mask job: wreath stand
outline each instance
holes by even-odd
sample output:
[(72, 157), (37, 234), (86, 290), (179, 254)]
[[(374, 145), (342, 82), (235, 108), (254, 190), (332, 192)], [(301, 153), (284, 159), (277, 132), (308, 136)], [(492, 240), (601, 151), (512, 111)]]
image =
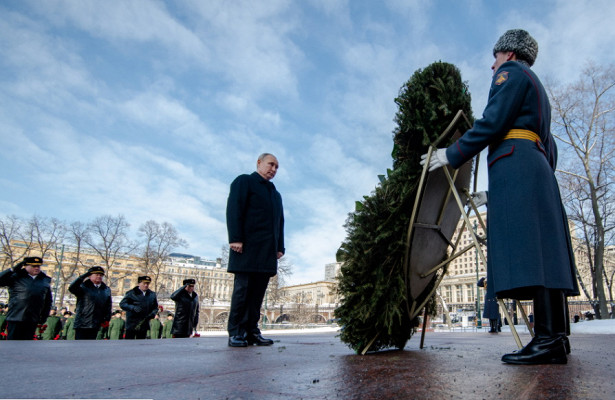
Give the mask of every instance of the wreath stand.
[[(456, 170), (446, 166), (428, 173), (429, 162), (438, 145), (449, 138), (456, 139), (472, 126), (461, 109), (449, 125), (436, 141), (430, 145), (421, 176), (407, 234), (404, 268), (408, 298), (413, 300), (408, 312), (411, 321), (425, 308), (420, 346), (422, 350), (427, 324), (427, 302), (435, 293), (447, 271), (448, 264), (474, 247), (484, 266), (488, 263), (480, 245), (486, 243), (486, 237), (480, 236), (472, 229), (468, 229), (472, 241), (468, 246), (460, 248), (461, 234), (457, 235), (455, 243), (450, 242), (460, 217), (464, 219), (460, 231), (471, 226), (469, 217), (473, 212), (485, 233), (487, 228), (470, 196), (469, 185), (472, 174), (472, 167), (474, 163), (473, 180), (473, 191), (476, 192), (479, 160), (479, 155)], [(523, 347), (512, 318), (505, 305), (503, 299), (497, 298), (502, 313), (507, 320), (514, 338), (519, 348)], [(526, 314), (518, 299), (514, 302), (519, 309), (532, 337), (534, 333)], [(424, 295), (430, 283), (435, 280), (428, 295)], [(468, 202), (468, 211), (463, 205)], [(362, 353), (368, 350), (369, 344)], [(418, 304), (419, 298), (424, 300)]]

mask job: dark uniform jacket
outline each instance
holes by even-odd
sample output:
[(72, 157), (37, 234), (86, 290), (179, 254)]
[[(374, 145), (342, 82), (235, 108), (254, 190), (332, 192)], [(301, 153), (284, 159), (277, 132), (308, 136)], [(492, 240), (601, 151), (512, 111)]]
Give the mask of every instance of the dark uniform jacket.
[(98, 288), (89, 280), (83, 281), (89, 275), (85, 274), (77, 278), (69, 287), (69, 291), (77, 297), (75, 316), (73, 324), (73, 329), (92, 328), (100, 328), (102, 322), (109, 321), (111, 317), (112, 307), (111, 290), (103, 281)]
[(144, 295), (137, 285), (136, 287), (126, 293), (119, 306), (126, 311), (126, 330), (147, 330), (149, 327), (149, 320), (153, 318), (158, 311), (158, 305), (156, 293), (148, 289)]
[(25, 269), (20, 269), (15, 272), (12, 268), (0, 273), (0, 286), (7, 286), (9, 293), (9, 308), (6, 321), (25, 322), (43, 324), (49, 315), (52, 303), (52, 297), (50, 284), (51, 280), (45, 273), (41, 272), (33, 279)]
[[(532, 287), (543, 287), (551, 289), (561, 289), (568, 295), (579, 295), (575, 269), (575, 265), (567, 219), (561, 200), (559, 189), (554, 173), (557, 162), (557, 148), (550, 132), (551, 110), (547, 95), (539, 79), (528, 66), (516, 61), (509, 61), (500, 66), (493, 78), (488, 102), (482, 119), (476, 121), (473, 127), (447, 149), (446, 153), (451, 166), (457, 168), (488, 146), (489, 200), (487, 235), (488, 257), (487, 274), (490, 278), (486, 296), (523, 299), (531, 298)], [(538, 135), (541, 140), (513, 139), (502, 140), (511, 129), (530, 131)]]
[[(501, 315), (499, 311), (499, 305), (496, 297), (494, 297), (492, 293), (490, 298), (488, 294), (487, 290), (484, 297), (483, 312), (483, 317), (485, 318), (497, 320), (501, 319)], [(485, 278), (481, 278), (477, 284), (478, 287), (482, 287), (486, 289), (488, 287), (487, 282)]]
[(232, 182), (228, 200), (226, 214), (229, 243), (243, 242), (243, 253), (231, 251), (229, 257), (228, 272), (248, 273), (252, 272), (268, 274), (273, 277), (277, 272), (277, 252), (284, 253), (284, 221), (282, 199), (274, 184), (260, 176), (256, 171), (249, 175), (240, 175)]
[(199, 304), (198, 295), (194, 291), (192, 298), (183, 286), (172, 294), (171, 298), (175, 303), (175, 314), (173, 322), (172, 331), (172, 335), (182, 335), (189, 336), (196, 328), (199, 318)]

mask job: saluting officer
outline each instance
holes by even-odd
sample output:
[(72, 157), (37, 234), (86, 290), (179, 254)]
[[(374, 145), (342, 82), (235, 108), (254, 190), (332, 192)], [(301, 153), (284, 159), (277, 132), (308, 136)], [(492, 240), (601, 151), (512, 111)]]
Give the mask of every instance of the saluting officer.
[(158, 311), (158, 305), (156, 293), (150, 290), (149, 285), (152, 279), (148, 276), (140, 276), (138, 279), (138, 285), (126, 293), (119, 306), (126, 311), (126, 328), (125, 339), (145, 339), (149, 328), (149, 320), (154, 318)]
[(78, 340), (95, 340), (101, 327), (107, 325), (111, 318), (112, 306), (111, 289), (103, 282), (104, 270), (101, 266), (93, 266), (86, 273), (78, 277), (69, 287), (69, 291), (75, 295), (77, 299), (73, 327), (76, 333), (74, 337)]
[(189, 337), (196, 330), (199, 318), (199, 302), (197, 293), (194, 291), (195, 285), (195, 279), (185, 279), (183, 282), (183, 286), (177, 290), (171, 295), (171, 299), (175, 302), (175, 317), (173, 321), (172, 332), (173, 337), (178, 338), (184, 338)]
[(6, 319), (7, 323), (7, 340), (33, 340), (37, 325), (42, 325), (49, 315), (52, 303), (52, 297), (50, 283), (52, 279), (40, 270), (44, 260), (40, 257), (26, 257), (23, 261), (15, 265), (12, 269), (8, 269), (0, 273), (0, 286), (5, 286), (9, 288), (9, 308)]

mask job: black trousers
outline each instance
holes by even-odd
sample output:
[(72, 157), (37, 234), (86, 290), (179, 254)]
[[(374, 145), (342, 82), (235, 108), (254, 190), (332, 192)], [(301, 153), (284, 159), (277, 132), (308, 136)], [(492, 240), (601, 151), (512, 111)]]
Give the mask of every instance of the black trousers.
[(141, 330), (127, 329), (125, 333), (125, 339), (146, 339), (147, 331), (147, 329), (143, 330)]
[(36, 330), (38, 324), (29, 322), (7, 321), (7, 340), (33, 340)]
[(96, 340), (99, 329), (97, 328), (76, 328), (75, 331), (75, 339), (78, 340)]
[(249, 334), (261, 334), (258, 326), (258, 322), (260, 318), (260, 310), (270, 277), (268, 274), (254, 273), (235, 273), (234, 285), (227, 329), (230, 336), (235, 336)]

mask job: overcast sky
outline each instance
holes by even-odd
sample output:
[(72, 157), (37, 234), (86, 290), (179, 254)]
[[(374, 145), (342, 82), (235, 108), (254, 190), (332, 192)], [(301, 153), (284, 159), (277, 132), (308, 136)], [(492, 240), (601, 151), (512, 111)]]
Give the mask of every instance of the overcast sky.
[(482, 115), (492, 74), (492, 47), (506, 29), (525, 28), (538, 40), (540, 49), (534, 69), (542, 78), (564, 83), (576, 80), (589, 59), (601, 65), (614, 62), (615, 2), (611, 0), (580, 1), (528, 1), (294, 0), (241, 1), (187, 0), (179, 1), (5, 0), (0, 1), (0, 214), (28, 218), (34, 215), (86, 222), (105, 214), (126, 216), (133, 234), (147, 220), (173, 223), (190, 247), (176, 250), (215, 260), (226, 243), (225, 208), (230, 183), (238, 174), (254, 172), (258, 154), (269, 151), (277, 156), (281, 167), (274, 181), (284, 200), (287, 255), (295, 270), (288, 283), (305, 283), (324, 279), (324, 265), (335, 261), (335, 252), (345, 237), (344, 223), (355, 202), (375, 189), (379, 175), (391, 167), (392, 134), (397, 92), (416, 70), (439, 60), (456, 64), (470, 87), (475, 117)]

